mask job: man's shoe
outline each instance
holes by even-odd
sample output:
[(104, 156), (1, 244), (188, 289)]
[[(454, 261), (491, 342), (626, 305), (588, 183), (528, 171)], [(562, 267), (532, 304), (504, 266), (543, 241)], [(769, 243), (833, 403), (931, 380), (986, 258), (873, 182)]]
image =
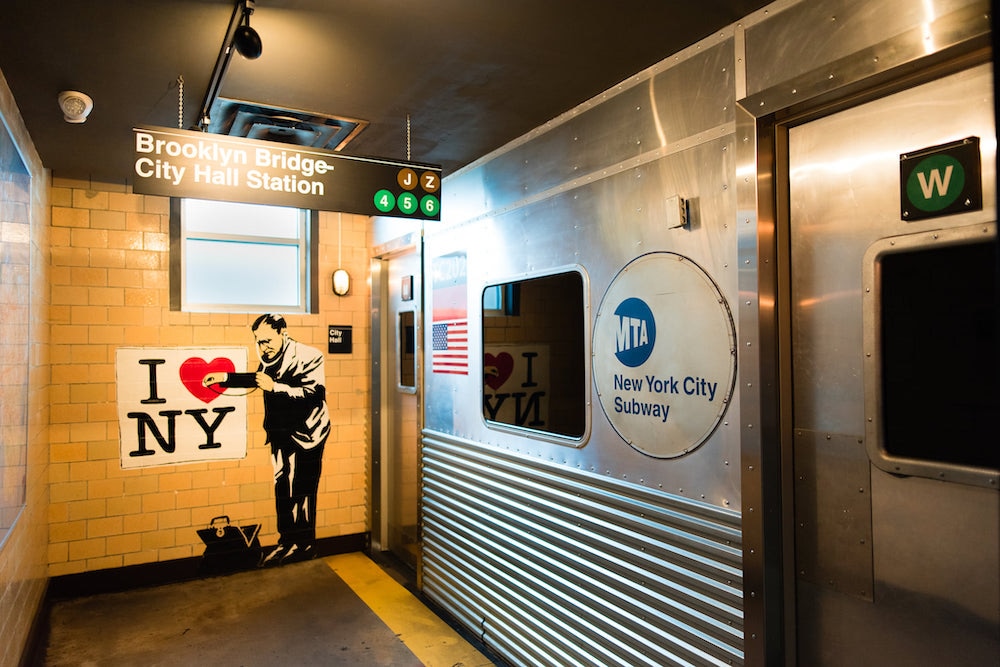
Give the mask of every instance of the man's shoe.
[(295, 545), (290, 546), (279, 544), (264, 556), (260, 563), (260, 567), (273, 567), (281, 564), (283, 558)]
[(300, 562), (313, 559), (316, 555), (312, 545), (300, 546), (293, 543), (281, 557), (281, 564)]

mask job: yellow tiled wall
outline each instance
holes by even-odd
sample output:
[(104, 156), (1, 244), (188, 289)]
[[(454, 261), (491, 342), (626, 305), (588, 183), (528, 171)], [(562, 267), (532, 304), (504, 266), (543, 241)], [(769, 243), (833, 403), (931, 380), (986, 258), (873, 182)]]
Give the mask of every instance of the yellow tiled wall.
[[(262, 544), (276, 543), (272, 469), (261, 423), (263, 415), (260, 392), (251, 392), (248, 407), (248, 454), (245, 460), (175, 465), (124, 471), (120, 468), (115, 376), (116, 350), (120, 347), (247, 346), (249, 359), (256, 359), (249, 326), (258, 314), (194, 314), (169, 310), (169, 202), (166, 198), (132, 194), (126, 187), (55, 179), (51, 192), (51, 370), (50, 483), (48, 561), (51, 576), (201, 555), (204, 547), (196, 533), (216, 515), (228, 515), (235, 524), (262, 523)], [(287, 315), (290, 336), (326, 352), (329, 325), (353, 326), (353, 353), (326, 355), (327, 397), (334, 429), (326, 447), (317, 508), (318, 538), (368, 531), (366, 487), (369, 399), (369, 318), (367, 217), (321, 213), (319, 239), (320, 315)], [(328, 287), (339, 256), (354, 279), (348, 296), (336, 297)]]

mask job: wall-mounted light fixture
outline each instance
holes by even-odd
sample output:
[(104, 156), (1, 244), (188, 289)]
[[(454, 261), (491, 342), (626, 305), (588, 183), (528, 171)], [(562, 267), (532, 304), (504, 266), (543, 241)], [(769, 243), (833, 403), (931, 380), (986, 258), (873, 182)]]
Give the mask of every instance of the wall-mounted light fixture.
[(84, 123), (94, 106), (92, 98), (84, 93), (76, 91), (64, 91), (58, 94), (58, 104), (64, 115), (64, 121), (75, 124)]
[(350, 286), (350, 278), (348, 272), (342, 268), (338, 268), (333, 275), (333, 290), (336, 295), (340, 296), (344, 296), (349, 292)]
[(338, 213), (338, 266), (333, 275), (333, 292), (339, 296), (344, 296), (349, 292), (350, 286), (350, 277), (347, 271), (342, 266), (342, 213)]

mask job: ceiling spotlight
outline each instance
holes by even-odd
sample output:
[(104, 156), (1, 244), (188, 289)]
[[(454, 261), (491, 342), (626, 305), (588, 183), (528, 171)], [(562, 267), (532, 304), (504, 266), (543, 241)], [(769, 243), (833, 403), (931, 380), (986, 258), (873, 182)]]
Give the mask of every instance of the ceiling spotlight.
[(237, 28), (233, 38), (233, 42), (238, 52), (244, 57), (251, 60), (259, 57), (262, 53), (262, 42), (259, 35), (249, 24), (250, 15), (254, 12), (254, 4), (252, 0), (246, 0), (245, 7), (243, 13), (243, 21)]
[(58, 96), (58, 103), (64, 115), (64, 121), (75, 124), (84, 123), (93, 108), (93, 100), (87, 95), (81, 92), (75, 91), (63, 91)]
[(236, 0), (223, 43), (204, 98), (199, 116), (199, 128), (206, 132), (211, 122), (210, 112), (221, 88), (234, 49), (247, 59), (257, 59), (262, 53), (262, 44), (259, 35), (249, 24), (249, 18), (255, 9), (254, 0)]

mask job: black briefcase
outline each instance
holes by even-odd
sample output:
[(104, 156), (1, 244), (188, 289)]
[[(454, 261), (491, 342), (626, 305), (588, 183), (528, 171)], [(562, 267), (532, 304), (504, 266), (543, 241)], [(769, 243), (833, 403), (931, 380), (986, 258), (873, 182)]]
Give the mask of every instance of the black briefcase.
[(232, 526), (227, 514), (212, 519), (207, 528), (197, 530), (197, 533), (205, 545), (201, 566), (202, 571), (208, 573), (227, 572), (258, 567), (261, 556), (261, 546), (259, 540), (260, 523), (246, 526)]

